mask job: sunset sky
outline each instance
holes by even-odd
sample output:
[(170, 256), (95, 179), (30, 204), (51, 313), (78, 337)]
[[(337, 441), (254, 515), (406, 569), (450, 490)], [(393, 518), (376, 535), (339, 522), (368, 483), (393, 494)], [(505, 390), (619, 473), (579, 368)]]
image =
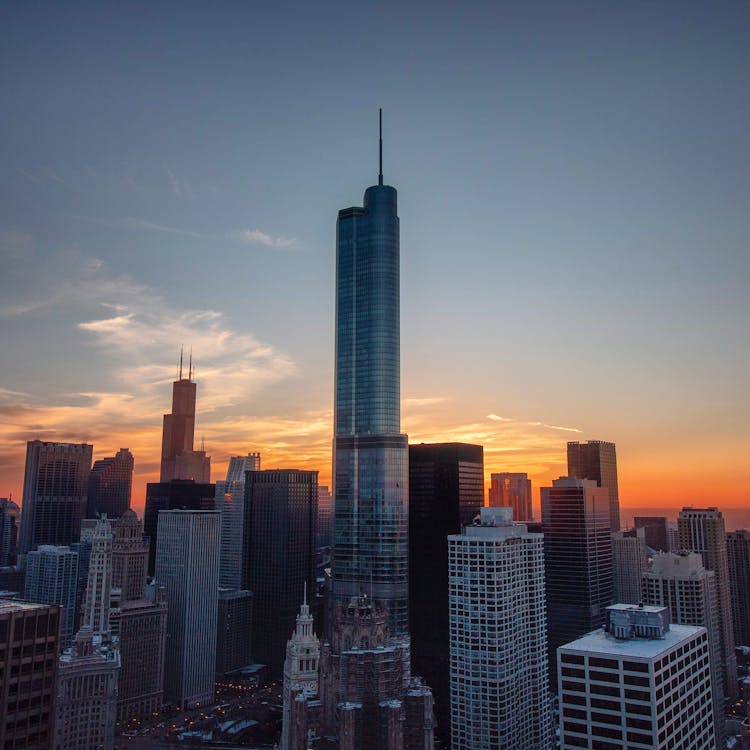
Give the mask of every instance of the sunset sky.
[(264, 467), (318, 468), (322, 484), (330, 481), (332, 427), (335, 221), (338, 208), (361, 204), (364, 189), (377, 180), (377, 109), (384, 107), (384, 180), (398, 189), (401, 236), (402, 427), (412, 442), (463, 441), (484, 444), (486, 471), (528, 471), (537, 488), (565, 472), (566, 441), (600, 439), (617, 443), (621, 504), (627, 507), (699, 505), (750, 506), (750, 142), (750, 5), (746, 2), (378, 2), (2, 3), (0, 18), (0, 496), (21, 497), (26, 440), (91, 441), (96, 459), (128, 446), (135, 455), (134, 507), (142, 508), (146, 481), (157, 480), (162, 414), (168, 410), (181, 344), (192, 347), (198, 382), (198, 436), (204, 436), (215, 479), (222, 478), (229, 455), (260, 450)]

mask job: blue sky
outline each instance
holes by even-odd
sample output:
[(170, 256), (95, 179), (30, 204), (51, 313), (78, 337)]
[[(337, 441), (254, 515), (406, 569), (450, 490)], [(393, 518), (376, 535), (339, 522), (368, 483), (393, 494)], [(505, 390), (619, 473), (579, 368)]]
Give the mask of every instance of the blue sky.
[(747, 32), (750, 10), (746, 2), (580, 3), (5, 3), (0, 9), (0, 262), (0, 414), (0, 495), (20, 495), (24, 440), (35, 437), (94, 441), (96, 457), (128, 445), (135, 451), (139, 484), (152, 476), (179, 345), (194, 346), (199, 386), (199, 424), (218, 469), (230, 454), (259, 449), (272, 465), (296, 463), (329, 474), (333, 367), (334, 230), (337, 209), (358, 203), (377, 174), (377, 108), (384, 107), (385, 180), (398, 188), (402, 233), (402, 384), (404, 427), (416, 440), (465, 439), (485, 444), (487, 469), (529, 470), (537, 485), (563, 472), (566, 439), (612, 439), (618, 444), (623, 501), (746, 501), (748, 430), (750, 172)]

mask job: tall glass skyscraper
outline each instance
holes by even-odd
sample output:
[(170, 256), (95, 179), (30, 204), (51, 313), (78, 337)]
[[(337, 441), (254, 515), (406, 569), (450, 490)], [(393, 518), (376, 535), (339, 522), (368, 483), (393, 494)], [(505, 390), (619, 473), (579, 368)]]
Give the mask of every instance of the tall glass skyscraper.
[(365, 191), (363, 206), (339, 210), (337, 226), (335, 438), (334, 442), (335, 516), (333, 568), (333, 592), (335, 599), (345, 604), (352, 597), (367, 594), (386, 607), (392, 636), (408, 636), (408, 439), (400, 430), (400, 400), (399, 225), (396, 189), (382, 183), (382, 139), (379, 182)]

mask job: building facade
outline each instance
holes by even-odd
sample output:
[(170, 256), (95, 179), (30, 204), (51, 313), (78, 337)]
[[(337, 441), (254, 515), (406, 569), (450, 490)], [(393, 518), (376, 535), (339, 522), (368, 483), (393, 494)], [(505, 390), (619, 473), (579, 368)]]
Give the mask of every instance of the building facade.
[(156, 553), (156, 579), (165, 590), (168, 607), (165, 671), (165, 700), (178, 707), (183, 708), (211, 703), (214, 698), (217, 614), (218, 608), (220, 518), (219, 511), (165, 510), (159, 513), (159, 534)]
[(22, 509), (21, 540), (21, 553), (27, 553), (39, 545), (69, 545), (79, 539), (81, 521), (86, 513), (89, 474), (91, 468), (92, 446), (88, 444), (75, 444), (35, 441), (27, 442)]
[(721, 633), (721, 646), (725, 677), (724, 682), (726, 699), (734, 699), (738, 694), (737, 672), (730, 586), (725, 525), (722, 513), (716, 508), (699, 509), (686, 507), (678, 515), (678, 533), (680, 549), (701, 553), (704, 568), (715, 572)]
[(90, 473), (88, 483), (88, 495), (87, 518), (94, 518), (105, 513), (110, 519), (121, 517), (130, 507), (134, 461), (132, 453), (127, 449), (120, 449), (115, 456), (97, 460), (94, 464)]
[(616, 449), (614, 443), (602, 441), (588, 441), (587, 443), (569, 442), (567, 446), (568, 470), (568, 475), (573, 478), (595, 480), (598, 487), (606, 487), (608, 491), (610, 512), (610, 527), (613, 532), (620, 530), (620, 517), (619, 494), (617, 471)]
[(6, 498), (0, 498), (0, 568), (15, 565), (17, 561), (17, 557), (18, 529), (21, 515), (20, 510), (17, 504), (11, 500)]
[(76, 603), (79, 580), (79, 555), (68, 547), (62, 546), (42, 545), (27, 555), (24, 596), (27, 601), (59, 605), (60, 631), (59, 637), (61, 649), (71, 645), (75, 631), (76, 619)]
[(142, 524), (133, 510), (128, 509), (122, 516), (111, 524), (113, 533), (112, 550), (112, 587), (119, 590), (119, 602), (125, 602), (138, 600), (143, 597), (146, 582), (149, 546), (148, 540), (144, 538)]
[(634, 519), (634, 527), (637, 529), (643, 529), (645, 542), (649, 548), (655, 551), (670, 552), (668, 533), (668, 521), (666, 517), (643, 516), (636, 516)]
[(489, 506), (494, 507), (512, 507), (514, 521), (533, 521), (532, 498), (532, 485), (527, 473), (501, 472), (491, 474), (491, 485), (489, 491)]
[(483, 446), (458, 443), (409, 445), (409, 600), (412, 671), (425, 679), (433, 691), (438, 734), (447, 739), (450, 729), (450, 655), (448, 577), (448, 535), (461, 533), (463, 527), (471, 524), (482, 508), (484, 496)]
[(318, 472), (284, 469), (249, 472), (246, 480), (244, 542), (244, 588), (253, 591), (253, 652), (256, 660), (268, 665), (271, 674), (282, 674), (286, 641), (294, 628), (297, 610), (305, 585), (309, 591), (314, 591), (318, 479)]
[(542, 526), (544, 538), (548, 636), (550, 672), (559, 646), (603, 625), (606, 608), (613, 600), (612, 543), (610, 529), (608, 489), (598, 487), (595, 481), (565, 477), (553, 481), (553, 486), (541, 488)]
[(649, 558), (649, 550), (645, 541), (645, 533), (643, 529), (632, 529), (634, 530), (614, 532), (612, 536), (613, 582), (614, 600), (621, 603), (636, 604), (640, 602), (641, 592), (641, 575), (647, 567)]
[(666, 608), (616, 605), (608, 610), (606, 629), (598, 629), (558, 649), (558, 686), (560, 698), (560, 746), (562, 750), (618, 750), (673, 750), (678, 747), (693, 750), (717, 750), (713, 728), (707, 634), (704, 628), (669, 624)]
[(252, 635), (253, 593), (249, 591), (220, 587), (218, 593), (217, 637), (216, 642), (216, 675), (221, 676), (252, 664)]
[(33, 750), (50, 750), (54, 733), (54, 701), (59, 649), (60, 608), (56, 606), (0, 599), (0, 702), (0, 747)]
[(727, 554), (734, 637), (736, 645), (750, 646), (750, 532), (743, 529), (727, 533)]
[(450, 668), (451, 744), (452, 750), (478, 750), (486, 748), (509, 750), (550, 750), (553, 740), (544, 609), (545, 596), (543, 536), (529, 533), (524, 525), (512, 523), (512, 508), (482, 508), (479, 525), (466, 526), (462, 534), (449, 536)]

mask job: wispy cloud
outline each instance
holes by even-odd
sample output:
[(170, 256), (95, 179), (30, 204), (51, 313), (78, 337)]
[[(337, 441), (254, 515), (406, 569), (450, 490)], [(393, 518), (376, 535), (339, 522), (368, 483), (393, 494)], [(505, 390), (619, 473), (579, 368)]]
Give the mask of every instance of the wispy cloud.
[(232, 236), (245, 244), (258, 244), (269, 247), (280, 248), (289, 248), (296, 245), (296, 239), (282, 236), (274, 236), (257, 229), (243, 229), (233, 233)]
[(423, 408), (445, 403), (448, 399), (443, 396), (438, 396), (436, 397), (415, 397), (405, 398), (401, 400), (402, 408)]
[(504, 422), (508, 422), (513, 421), (512, 419), (499, 416), (491, 413), (492, 414), (488, 414), (486, 418), (489, 419), (493, 421)]
[(182, 199), (182, 198), (192, 196), (192, 190), (189, 182), (186, 180), (178, 178), (166, 165), (165, 170), (173, 192), (176, 197)]
[(194, 237), (202, 237), (200, 233), (190, 230), (169, 226), (138, 218), (129, 217), (116, 222), (123, 227), (144, 230), (152, 230), (162, 232), (171, 233)]

